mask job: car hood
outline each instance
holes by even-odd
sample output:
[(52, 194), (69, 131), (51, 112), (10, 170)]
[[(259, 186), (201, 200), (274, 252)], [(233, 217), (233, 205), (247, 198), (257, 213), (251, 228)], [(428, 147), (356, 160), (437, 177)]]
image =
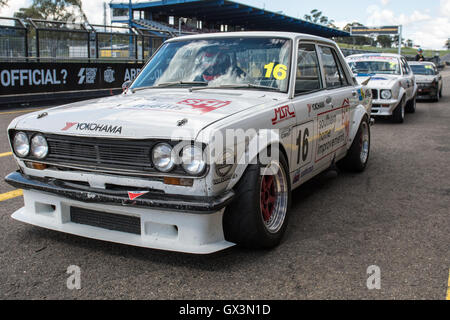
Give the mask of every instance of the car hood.
[(360, 75), (356, 75), (356, 77), (357, 81), (361, 84), (365, 81), (370, 77), (370, 80), (368, 84), (368, 87), (373, 88), (391, 88), (395, 83), (398, 80), (399, 76), (397, 75), (375, 74), (358, 74)]
[(437, 76), (433, 75), (415, 75), (416, 79), (416, 82), (421, 83), (427, 83), (431, 82), (436, 79), (437, 79)]
[(33, 113), (20, 118), (11, 126), (18, 129), (68, 135), (100, 137), (134, 138), (138, 139), (149, 138), (172, 138), (195, 139), (202, 129), (216, 122), (248, 109), (268, 103), (282, 95), (278, 93), (269, 93), (258, 91), (224, 90), (207, 90), (190, 92), (184, 89), (172, 89), (166, 90), (151, 89), (138, 92), (134, 94), (130, 93), (117, 96), (71, 104)]

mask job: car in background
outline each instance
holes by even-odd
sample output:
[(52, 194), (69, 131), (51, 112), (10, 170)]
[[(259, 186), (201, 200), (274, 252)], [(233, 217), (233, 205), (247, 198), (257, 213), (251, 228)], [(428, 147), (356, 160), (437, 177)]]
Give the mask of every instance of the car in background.
[(417, 98), (422, 99), (431, 99), (437, 103), (442, 96), (443, 81), (438, 69), (434, 63), (430, 62), (408, 62), (411, 68), (416, 77), (416, 81), (418, 86), (418, 91)]
[(395, 54), (359, 54), (348, 56), (346, 59), (355, 77), (359, 83), (366, 84), (371, 89), (373, 101), (372, 110), (372, 116), (378, 116), (391, 117), (394, 122), (403, 124), (405, 116), (405, 112), (414, 113), (416, 109), (417, 84), (413, 73), (406, 60), (403, 56)]

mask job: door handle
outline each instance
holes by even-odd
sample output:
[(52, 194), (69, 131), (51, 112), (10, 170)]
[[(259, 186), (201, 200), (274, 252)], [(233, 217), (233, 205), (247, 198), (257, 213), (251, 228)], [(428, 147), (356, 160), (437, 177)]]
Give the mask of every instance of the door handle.
[(358, 95), (357, 91), (352, 91), (352, 96), (355, 97)]
[(326, 104), (329, 105), (332, 103), (332, 99), (331, 96), (328, 96), (325, 101)]

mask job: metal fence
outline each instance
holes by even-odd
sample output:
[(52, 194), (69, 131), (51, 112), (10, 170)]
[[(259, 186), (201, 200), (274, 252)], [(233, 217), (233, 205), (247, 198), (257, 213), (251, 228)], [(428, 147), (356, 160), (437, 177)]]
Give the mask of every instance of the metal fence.
[(87, 61), (129, 61), (142, 62), (148, 59), (170, 35), (158, 30), (143, 30), (135, 28), (112, 26), (106, 26), (50, 21), (31, 19), (24, 20), (13, 18), (0, 18), (0, 61), (7, 61)]

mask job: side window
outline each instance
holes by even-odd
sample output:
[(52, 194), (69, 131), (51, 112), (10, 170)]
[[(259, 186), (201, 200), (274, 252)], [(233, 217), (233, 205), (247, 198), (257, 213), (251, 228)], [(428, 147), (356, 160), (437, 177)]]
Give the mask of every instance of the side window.
[(401, 59), (401, 63), (403, 72), (404, 75), (408, 75), (409, 73), (407, 63), (404, 59)]
[(317, 55), (316, 50), (314, 44), (300, 44), (299, 48), (297, 69), (296, 76), (295, 94), (301, 94), (322, 89), (322, 85), (320, 69)]
[(327, 88), (331, 89), (340, 87), (348, 85), (345, 75), (342, 68), (340, 64), (337, 60), (333, 49), (326, 47), (320, 46), (320, 53), (325, 73), (325, 80)]

